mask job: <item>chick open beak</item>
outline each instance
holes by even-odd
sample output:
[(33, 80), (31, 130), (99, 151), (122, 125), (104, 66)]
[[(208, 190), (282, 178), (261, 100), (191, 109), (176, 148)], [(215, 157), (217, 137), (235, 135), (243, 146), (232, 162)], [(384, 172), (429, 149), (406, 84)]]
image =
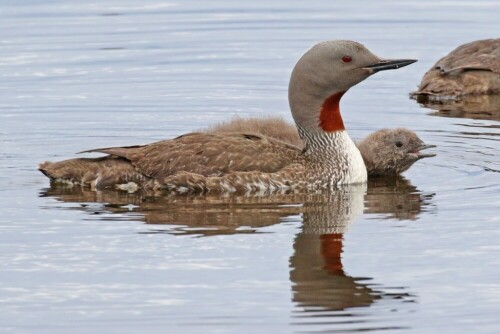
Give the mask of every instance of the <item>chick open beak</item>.
[(434, 153), (423, 153), (420, 151), (436, 147), (436, 145), (430, 145), (424, 144), (420, 146), (419, 146), (416, 152), (413, 153), (416, 154), (417, 158), (419, 159), (436, 156), (436, 154)]

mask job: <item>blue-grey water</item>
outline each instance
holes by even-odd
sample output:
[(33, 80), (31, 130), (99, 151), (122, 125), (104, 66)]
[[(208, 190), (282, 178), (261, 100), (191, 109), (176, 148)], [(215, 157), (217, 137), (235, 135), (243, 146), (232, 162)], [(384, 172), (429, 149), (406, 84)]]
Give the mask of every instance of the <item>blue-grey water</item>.
[[(497, 37), (500, 31), (500, 3), (496, 1), (238, 1), (137, 1), (1, 0), (0, 11), (0, 332), (12, 333), (318, 333), (384, 332), (401, 333), (499, 333), (500, 321), (500, 115), (494, 112), (434, 111), (407, 98), (427, 69), (438, 59), (460, 44), (478, 39)], [(418, 161), (402, 178), (374, 180), (365, 187), (353, 187), (328, 194), (263, 196), (205, 196), (161, 197), (72, 189), (50, 189), (48, 180), (35, 169), (40, 161), (72, 158), (77, 151), (98, 147), (147, 143), (199, 129), (234, 116), (282, 116), (290, 120), (287, 99), (287, 82), (294, 63), (309, 46), (324, 39), (350, 39), (360, 41), (378, 55), (393, 58), (418, 58), (419, 62), (400, 70), (380, 73), (350, 90), (342, 100), (343, 116), (351, 137), (360, 138), (383, 127), (406, 127), (415, 130), (424, 141), (437, 145), (435, 158)]]

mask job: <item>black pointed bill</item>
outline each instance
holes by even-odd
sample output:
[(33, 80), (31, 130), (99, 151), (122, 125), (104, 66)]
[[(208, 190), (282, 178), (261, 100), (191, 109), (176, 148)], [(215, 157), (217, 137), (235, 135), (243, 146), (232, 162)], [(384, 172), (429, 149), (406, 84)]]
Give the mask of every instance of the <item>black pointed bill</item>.
[(400, 68), (411, 64), (417, 61), (416, 59), (401, 59), (391, 60), (383, 59), (376, 63), (371, 65), (365, 66), (364, 68), (369, 70), (373, 73), (374, 73), (385, 70), (399, 69)]

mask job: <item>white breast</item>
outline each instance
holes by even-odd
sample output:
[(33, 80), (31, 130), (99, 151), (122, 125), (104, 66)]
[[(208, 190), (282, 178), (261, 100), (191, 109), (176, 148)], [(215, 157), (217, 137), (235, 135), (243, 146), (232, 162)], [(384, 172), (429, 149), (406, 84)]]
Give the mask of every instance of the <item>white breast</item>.
[(337, 139), (338, 143), (342, 146), (342, 151), (345, 152), (346, 158), (347, 163), (348, 161), (348, 169), (341, 179), (338, 184), (346, 184), (363, 183), (367, 182), (367, 171), (361, 154), (355, 144), (349, 136), (346, 131), (339, 131)]

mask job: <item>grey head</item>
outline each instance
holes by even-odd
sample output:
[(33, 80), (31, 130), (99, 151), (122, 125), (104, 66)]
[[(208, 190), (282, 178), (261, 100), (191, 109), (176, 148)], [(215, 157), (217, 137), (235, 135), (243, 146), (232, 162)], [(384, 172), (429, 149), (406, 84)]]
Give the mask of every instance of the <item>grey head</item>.
[(430, 148), (435, 147), (435, 145), (426, 145), (413, 131), (403, 128), (395, 129), (382, 129), (371, 134), (357, 145), (363, 157), (369, 176), (382, 175), (394, 175), (399, 174), (407, 170), (417, 161), (423, 158), (429, 157), (433, 157), (437, 154), (429, 153), (423, 153), (420, 151)]
[[(320, 133), (326, 130), (320, 126), (319, 121), (320, 113), (327, 100), (335, 95), (339, 96), (336, 102), (337, 107), (341, 96), (350, 88), (377, 72), (385, 70), (397, 69), (417, 61), (412, 59), (395, 59), (391, 60), (379, 58), (360, 43), (344, 40), (333, 40), (318, 43), (304, 53), (295, 66), (291, 75), (289, 87), (289, 103), (296, 125), (310, 133)], [(343, 124), (339, 124), (338, 130), (343, 130)]]

